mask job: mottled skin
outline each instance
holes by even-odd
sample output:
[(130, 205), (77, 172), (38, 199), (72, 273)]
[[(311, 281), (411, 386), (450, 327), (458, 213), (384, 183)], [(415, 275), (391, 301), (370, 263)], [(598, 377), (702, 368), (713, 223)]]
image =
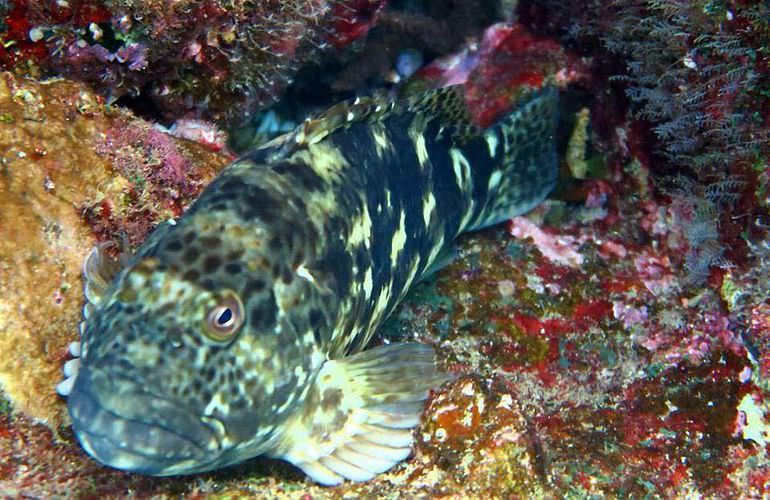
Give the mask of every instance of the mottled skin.
[[(431, 270), (459, 233), (494, 223), (534, 207), (555, 183), (556, 161), (553, 139), (557, 99), (552, 89), (533, 97), (497, 126), (482, 132), (467, 122), (459, 92), (445, 88), (395, 105), (372, 99), (337, 106), (318, 119), (234, 162), (219, 175), (177, 223), (160, 226), (105, 289), (94, 293), (82, 336), (82, 358), (69, 403), (76, 433), (86, 449), (99, 460), (114, 467), (156, 475), (197, 472), (227, 465), (263, 453), (288, 459), (322, 482), (332, 484), (340, 477), (367, 479), (326, 456), (367, 430), (375, 420), (371, 411), (350, 431), (362, 407), (377, 408), (379, 441), (404, 439), (404, 429), (414, 426), (427, 390), (444, 378), (435, 368), (430, 348), (417, 346), (369, 351), (355, 356), (412, 285)], [(210, 333), (210, 311), (229, 300), (242, 304), (243, 324), (231, 338), (219, 339)], [(382, 471), (400, 460), (398, 452), (392, 460), (372, 467)], [(409, 442), (394, 447), (408, 450)], [(315, 461), (325, 460), (320, 472)], [(373, 451), (366, 458), (378, 461)]]

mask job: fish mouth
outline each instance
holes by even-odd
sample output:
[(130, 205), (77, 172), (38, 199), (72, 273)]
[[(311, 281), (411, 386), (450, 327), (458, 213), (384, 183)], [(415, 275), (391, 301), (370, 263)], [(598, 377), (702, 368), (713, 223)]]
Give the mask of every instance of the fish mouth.
[(125, 471), (156, 476), (187, 474), (212, 469), (211, 465), (222, 454), (221, 439), (215, 427), (203, 422), (191, 411), (178, 404), (135, 388), (136, 384), (110, 377), (94, 377), (91, 370), (81, 368), (72, 391), (68, 397), (68, 409), (73, 422), (73, 429), (79, 441), (88, 454), (104, 465)]

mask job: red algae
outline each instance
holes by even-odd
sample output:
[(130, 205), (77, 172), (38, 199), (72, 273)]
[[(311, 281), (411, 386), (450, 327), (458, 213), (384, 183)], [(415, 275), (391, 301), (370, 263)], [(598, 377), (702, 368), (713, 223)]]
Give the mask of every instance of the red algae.
[(332, 15), (335, 20), (330, 31), (326, 37), (334, 46), (341, 49), (349, 45), (354, 41), (363, 38), (373, 26), (386, 5), (386, 0), (356, 0), (345, 3), (338, 2), (332, 6)]
[(463, 52), (437, 60), (418, 71), (411, 85), (418, 88), (423, 86), (438, 87), (460, 84), (465, 84), (465, 100), (474, 122), (483, 127), (487, 127), (503, 116), (525, 95), (542, 88), (546, 83), (564, 85), (579, 78), (576, 63), (568, 57), (562, 47), (552, 39), (532, 35), (521, 24), (499, 23), (488, 28), (480, 41), (471, 43)]
[(469, 109), (473, 110), (474, 119), (480, 125), (485, 127), (491, 125), (509, 109), (522, 93), (541, 88), (548, 78), (554, 78), (557, 73), (562, 70), (566, 71), (566, 58), (561, 46), (552, 39), (533, 36), (521, 25), (501, 25), (490, 28), (485, 34), (479, 54), (479, 64), (469, 76), (466, 86), (466, 101)]

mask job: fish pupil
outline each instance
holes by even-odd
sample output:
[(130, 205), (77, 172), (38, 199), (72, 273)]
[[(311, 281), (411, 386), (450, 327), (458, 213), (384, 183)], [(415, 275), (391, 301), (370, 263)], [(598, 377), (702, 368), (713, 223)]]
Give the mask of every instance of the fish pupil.
[(222, 341), (230, 339), (237, 332), (244, 320), (243, 307), (238, 297), (228, 291), (222, 299), (221, 302), (211, 309), (206, 316), (206, 323), (204, 329), (205, 334), (216, 341)]
[(229, 307), (222, 310), (219, 314), (216, 319), (217, 325), (221, 327), (227, 327), (232, 322), (233, 318), (233, 311)]

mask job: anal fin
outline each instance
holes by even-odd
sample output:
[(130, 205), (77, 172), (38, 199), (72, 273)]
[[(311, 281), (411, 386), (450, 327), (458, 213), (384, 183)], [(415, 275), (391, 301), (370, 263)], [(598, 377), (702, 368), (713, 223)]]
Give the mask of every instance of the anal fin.
[(305, 401), (304, 407), (291, 417), (282, 432), (282, 437), (271, 455), (288, 461), (300, 468), (315, 481), (327, 485), (338, 484), (345, 480), (366, 481), (398, 464), (410, 455), (413, 442), (412, 430), (419, 424), (429, 390), (450, 378), (437, 368), (433, 348), (422, 344), (410, 343), (377, 347), (340, 360), (330, 360), (323, 365)]

